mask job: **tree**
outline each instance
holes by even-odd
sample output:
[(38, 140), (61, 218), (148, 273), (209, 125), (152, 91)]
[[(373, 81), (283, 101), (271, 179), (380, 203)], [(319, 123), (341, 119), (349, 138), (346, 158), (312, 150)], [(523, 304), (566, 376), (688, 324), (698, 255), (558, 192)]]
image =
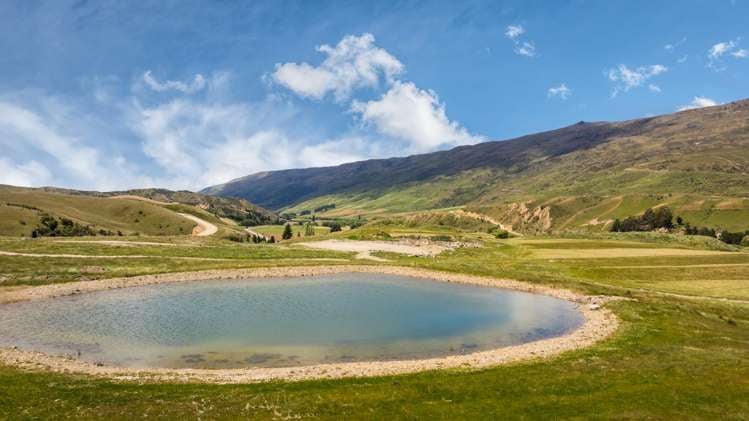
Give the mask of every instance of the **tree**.
[(305, 236), (314, 236), (315, 234), (314, 226), (312, 224), (308, 223), (306, 224), (305, 225)]
[(292, 238), (293, 236), (293, 232), (290, 224), (288, 223), (287, 223), (284, 228), (284, 230), (282, 234), (282, 239), (284, 240), (288, 240)]
[(616, 218), (613, 223), (611, 229), (612, 232), (621, 232), (621, 221), (617, 218)]
[(677, 216), (676, 221), (677, 225), (682, 226), (684, 223), (683, 218), (681, 216)]
[(328, 225), (331, 233), (333, 232), (337, 232), (342, 230), (340, 223), (334, 222)]

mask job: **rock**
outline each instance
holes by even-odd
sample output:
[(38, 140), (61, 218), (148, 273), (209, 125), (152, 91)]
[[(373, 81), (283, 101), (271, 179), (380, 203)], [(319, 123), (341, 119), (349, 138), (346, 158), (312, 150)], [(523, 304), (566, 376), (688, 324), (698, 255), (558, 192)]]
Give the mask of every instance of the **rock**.
[(598, 310), (602, 307), (600, 305), (596, 304), (590, 304), (588, 307), (589, 310)]

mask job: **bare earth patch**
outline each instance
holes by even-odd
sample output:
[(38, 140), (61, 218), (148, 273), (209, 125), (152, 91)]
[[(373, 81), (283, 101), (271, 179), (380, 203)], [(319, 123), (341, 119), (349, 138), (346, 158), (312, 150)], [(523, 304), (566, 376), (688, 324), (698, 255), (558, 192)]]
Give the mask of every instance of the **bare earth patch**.
[(406, 240), (398, 242), (378, 241), (326, 240), (320, 241), (299, 243), (299, 245), (311, 248), (326, 250), (349, 252), (357, 252), (356, 258), (361, 259), (367, 259), (379, 261), (384, 261), (386, 260), (371, 255), (372, 252), (386, 252), (404, 254), (414, 256), (434, 256), (450, 248), (448, 247), (432, 243), (428, 243), (418, 244), (414, 242)]
[(511, 280), (441, 272), (413, 268), (380, 266), (328, 266), (324, 267), (296, 267), (192, 272), (177, 274), (152, 275), (11, 289), (0, 291), (0, 303), (45, 299), (100, 290), (164, 283), (219, 279), (274, 278), (308, 276), (349, 272), (381, 273), (426, 278), (433, 280), (511, 289), (547, 295), (575, 302), (585, 320), (582, 326), (562, 336), (470, 354), (425, 359), (324, 364), (299, 367), (224, 369), (137, 369), (93, 364), (81, 361), (72, 356), (56, 356), (10, 348), (0, 348), (0, 362), (30, 370), (46, 370), (65, 373), (78, 373), (124, 381), (155, 382), (249, 383), (276, 380), (296, 381), (313, 379), (391, 375), (437, 369), (476, 369), (526, 360), (551, 357), (572, 350), (591, 345), (611, 335), (619, 324), (615, 315), (602, 306), (617, 297), (588, 296), (565, 290)]
[(218, 231), (218, 227), (215, 225), (202, 219), (192, 215), (178, 212), (179, 215), (196, 223), (197, 225), (193, 230), (192, 235), (197, 236), (210, 236), (214, 234)]

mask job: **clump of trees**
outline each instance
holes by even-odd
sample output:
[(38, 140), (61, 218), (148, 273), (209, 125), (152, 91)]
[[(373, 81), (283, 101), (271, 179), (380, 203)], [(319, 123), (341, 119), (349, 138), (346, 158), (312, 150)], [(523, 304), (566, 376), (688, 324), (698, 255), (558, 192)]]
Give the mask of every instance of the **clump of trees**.
[(304, 235), (307, 236), (314, 236), (315, 234), (315, 232), (314, 225), (310, 223), (306, 223), (305, 226), (305, 230)]
[(648, 208), (642, 216), (632, 216), (628, 217), (623, 220), (615, 219), (610, 231), (617, 232), (650, 231), (661, 229), (671, 230), (674, 227), (672, 211), (667, 207), (661, 207), (655, 210)]
[(749, 230), (734, 232), (707, 227), (693, 226), (685, 222), (681, 216), (676, 217), (676, 224), (673, 223), (673, 215), (670, 209), (666, 207), (662, 207), (655, 210), (648, 208), (642, 216), (632, 216), (628, 217), (623, 220), (615, 219), (611, 228), (612, 232), (652, 231), (662, 229), (671, 230), (677, 227), (683, 229), (684, 235), (696, 235), (716, 238), (725, 243), (735, 245), (739, 245), (749, 247)]
[[(94, 236), (98, 233), (89, 226), (82, 225), (66, 218), (56, 218), (47, 214), (42, 214), (39, 225), (33, 230), (31, 235), (33, 238), (44, 237), (58, 237), (81, 236)], [(100, 230), (99, 233), (103, 235), (115, 235), (110, 231)]]
[(254, 244), (262, 243), (266, 243), (270, 241), (266, 237), (247, 233), (243, 235), (237, 234), (231, 234), (226, 238), (231, 241), (241, 243), (256, 243)]

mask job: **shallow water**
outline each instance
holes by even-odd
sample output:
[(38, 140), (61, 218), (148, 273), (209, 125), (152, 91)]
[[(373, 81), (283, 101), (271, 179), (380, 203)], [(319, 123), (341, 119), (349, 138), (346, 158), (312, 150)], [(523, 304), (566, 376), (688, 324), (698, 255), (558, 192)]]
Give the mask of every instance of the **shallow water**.
[(408, 359), (467, 353), (561, 335), (581, 325), (584, 319), (572, 303), (547, 296), (500, 289), (381, 274), (348, 273), (313, 277), (207, 281), (164, 284), (95, 292), (76, 296), (0, 306), (0, 346), (18, 346), (22, 349), (75, 356), (87, 361), (130, 367), (218, 368), (294, 366), (329, 362)]

